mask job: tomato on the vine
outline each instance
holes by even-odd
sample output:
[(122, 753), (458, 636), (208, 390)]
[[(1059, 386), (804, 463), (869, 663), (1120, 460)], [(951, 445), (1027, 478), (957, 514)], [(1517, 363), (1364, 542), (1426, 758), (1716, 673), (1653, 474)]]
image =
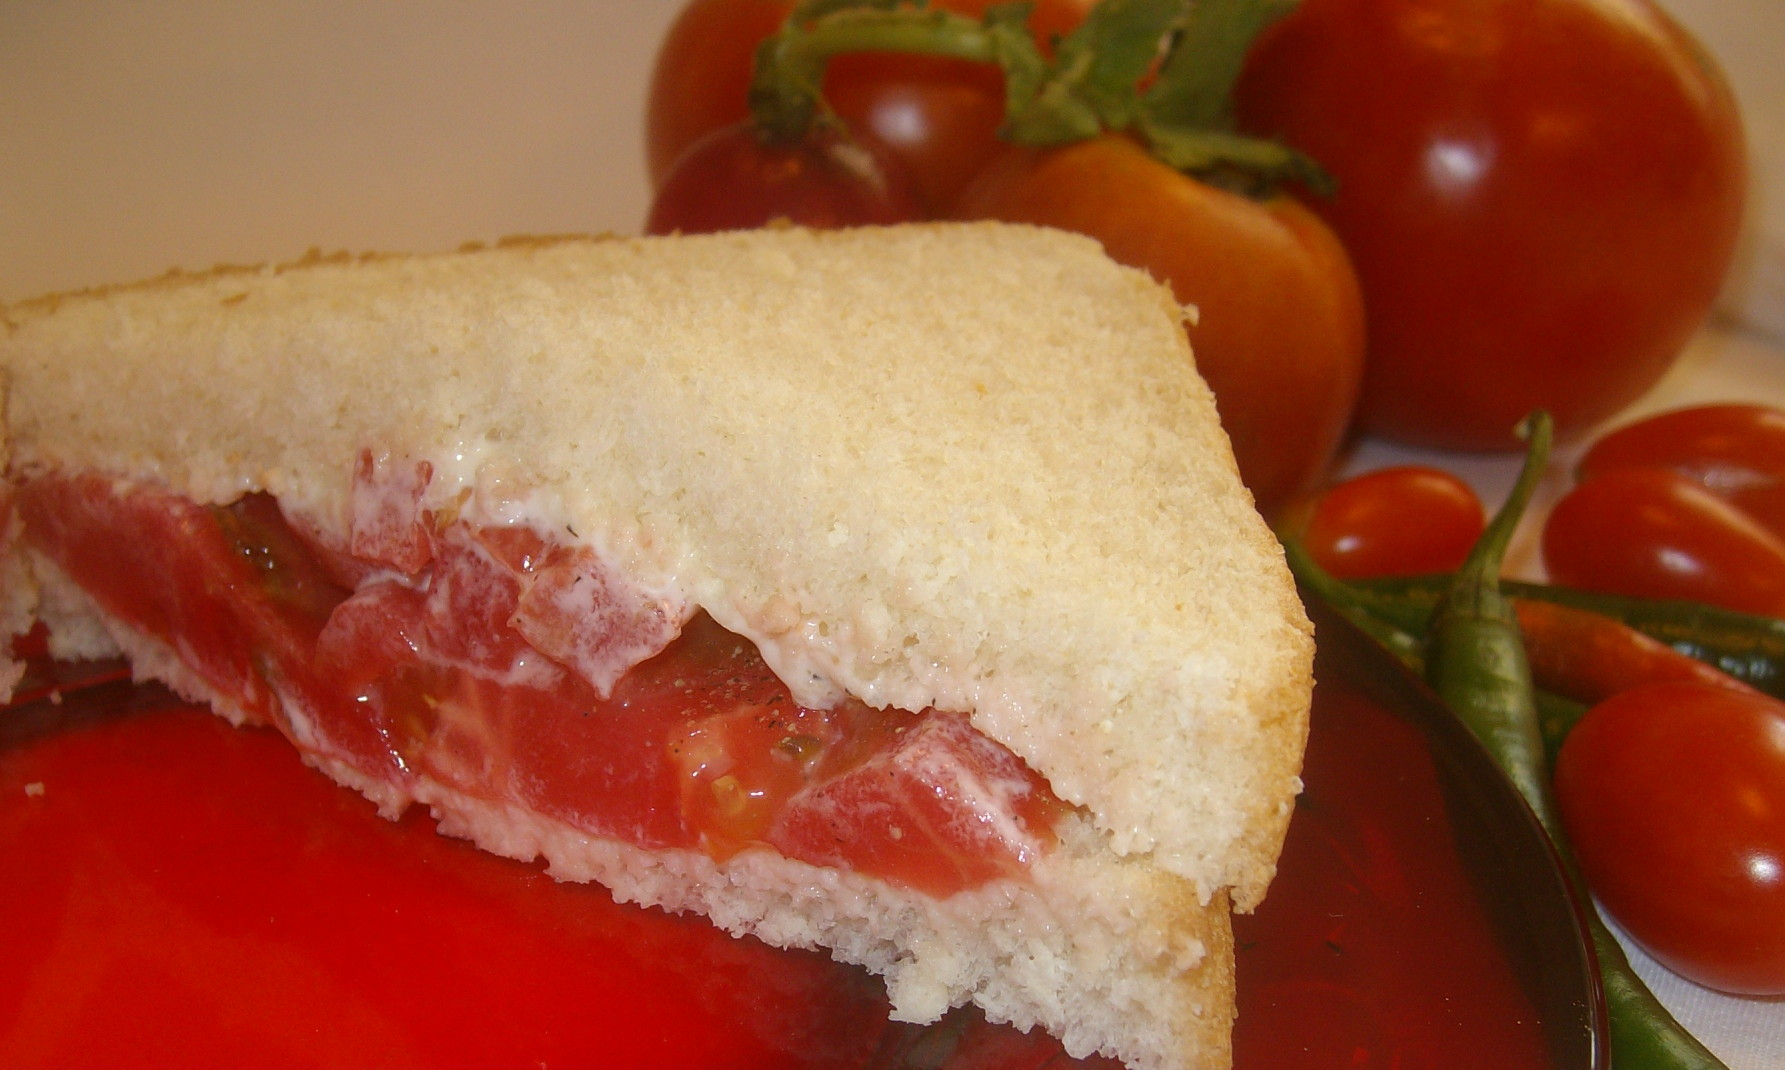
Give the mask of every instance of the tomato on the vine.
[(793, 6), (793, 0), (690, 0), (675, 18), (659, 48), (647, 92), (645, 132), (647, 168), (654, 189), (686, 149), (711, 132), (740, 122), (748, 117), (747, 97), (757, 45), (777, 30)]
[[(747, 22), (734, 1), (696, 0), (673, 31), (660, 57), (649, 118), (654, 155), (670, 156), (673, 140), (712, 118), (690, 119), (675, 73), (690, 65), (740, 72), (750, 66), (740, 53), (759, 52), (764, 64), (748, 85), (759, 92), (754, 122), (796, 141), (799, 165), (828, 194), (839, 184), (834, 169), (810, 164), (815, 116), (829, 106), (865, 148), (883, 143), (910, 177), (922, 213), (1059, 226), (1098, 238), (1114, 259), (1151, 271), (1197, 312), (1191, 334), (1198, 368), (1211, 386), (1244, 479), (1267, 514), (1310, 487), (1326, 471), (1349, 425), (1362, 372), (1363, 302), (1346, 252), (1320, 218), (1287, 196), (1253, 199), (1187, 175), (1212, 170), (1255, 186), (1304, 171), (1296, 154), (1210, 129), (1210, 115), (1224, 113), (1228, 83), (1203, 76), (1203, 66), (1232, 71), (1256, 25), (1194, 28), (1160, 5), (1096, 5), (1087, 0), (1046, 0), (1032, 8), (1026, 29), (986, 0), (939, 0), (953, 15), (938, 19), (899, 5), (844, 5), (799, 26), (786, 26), (773, 52), (740, 38), (722, 58), (711, 27)], [(749, 141), (735, 124), (685, 148), (660, 184), (649, 231), (714, 229), (695, 215), (718, 217), (722, 226), (748, 226), (778, 216), (817, 227), (886, 220), (844, 196), (851, 208), (800, 213), (797, 192), (765, 191), (782, 165), (766, 159), (772, 141)], [(1024, 32), (1048, 39), (1077, 26), (1050, 61), (1044, 45), (1028, 50)], [(1001, 70), (1023, 74), (1006, 116)], [(994, 136), (1002, 124), (1013, 139), (1048, 149), (1001, 145)], [(731, 94), (741, 115), (746, 89), (739, 74)], [(876, 45), (912, 51), (861, 55)], [(1146, 138), (1148, 147), (1120, 132), (1131, 129)], [(896, 167), (881, 169), (892, 186)]]
[(1345, 434), (1362, 370), (1365, 325), (1357, 281), (1339, 241), (1315, 215), (1287, 196), (1258, 201), (1196, 180), (1159, 161), (1129, 137), (1107, 135), (1046, 150), (1013, 147), (1000, 154), (963, 194), (955, 213), (963, 218), (1035, 223), (1084, 233), (1099, 240), (1113, 259), (1148, 271), (1170, 284), (1178, 300), (1198, 310), (1189, 332), (1198, 369), (1212, 388), (1243, 477), (1267, 515), (1307, 489), (1325, 472)]
[(895, 161), (870, 138), (817, 127), (798, 141), (785, 143), (767, 140), (747, 121), (708, 134), (685, 152), (655, 194), (645, 226), (646, 234), (697, 233), (756, 228), (777, 220), (820, 229), (906, 222), (924, 218), (908, 180)]
[(1485, 528), (1485, 509), (1470, 485), (1449, 471), (1420, 465), (1390, 467), (1358, 475), (1320, 491), (1306, 507), (1298, 535), (1310, 556), (1328, 573), (1340, 579), (1444, 573), (1459, 568)]
[(1545, 522), (1542, 538), (1542, 557), (1552, 580), (1562, 585), (1638, 597), (1693, 600), (1758, 614), (1785, 618), (1785, 540), (1684, 474), (1664, 468), (1622, 468), (1606, 471), (1579, 484), (1555, 504)]
[(1614, 469), (1636, 467), (1665, 467), (1689, 476), (1785, 538), (1785, 410), (1764, 405), (1731, 403), (1691, 407), (1663, 412), (1616, 429), (1592, 444), (1577, 466), (1577, 477), (1586, 480)]
[(935, 57), (880, 53), (862, 53), (837, 57), (830, 65), (825, 81), (826, 101), (851, 129), (866, 133), (884, 143), (910, 174), (919, 199), (930, 216), (940, 215), (1000, 147), (997, 132), (1003, 120), (1002, 78), (991, 66)]
[(1670, 968), (1700, 983), (1733, 993), (1785, 995), (1785, 706), (1766, 696), (1696, 683), (1664, 683), (1632, 688), (1592, 708), (1572, 731), (1557, 756), (1556, 791), (1561, 814), (1591, 889), (1630, 935)]
[[(827, 67), (822, 90), (829, 105), (850, 129), (873, 137), (899, 159), (927, 212), (939, 215), (1000, 145), (996, 133), (1003, 119), (1003, 79), (994, 66), (938, 57), (889, 53), (862, 53), (836, 57)], [(792, 0), (693, 0), (677, 17), (656, 58), (647, 101), (646, 132), (648, 165), (654, 187), (662, 182), (683, 152), (701, 137), (747, 118), (747, 94), (756, 47), (776, 30), (794, 6)], [(1030, 26), (1042, 46), (1077, 27), (1096, 0), (1038, 0), (1030, 14)], [(976, 18), (996, 0), (937, 0), (932, 6)]]
[(1659, 378), (1706, 315), (1731, 260), (1745, 200), (1744, 148), (1735, 102), (1713, 61), (1650, 0), (1306, 0), (1257, 40), (1233, 102), (1243, 130), (1285, 139), (1320, 162), (1336, 178), (1336, 194), (1309, 201), (1345, 241), (1362, 282), (1372, 337), (1358, 419), (1365, 430), (1422, 446), (1510, 450), (1518, 420), (1539, 407), (1552, 413), (1559, 437), (1578, 434), (1630, 403)]

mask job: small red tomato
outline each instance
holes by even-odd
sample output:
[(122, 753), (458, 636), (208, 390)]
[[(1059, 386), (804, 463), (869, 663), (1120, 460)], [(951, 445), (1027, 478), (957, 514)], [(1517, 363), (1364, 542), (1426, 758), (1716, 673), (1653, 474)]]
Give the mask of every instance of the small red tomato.
[(864, 53), (837, 57), (831, 62), (825, 81), (825, 100), (851, 129), (869, 133), (897, 159), (911, 177), (916, 194), (930, 217), (943, 214), (964, 188), (1001, 148), (997, 133), (1005, 117), (1002, 78), (992, 66), (928, 56), (880, 53)]
[(1752, 995), (1785, 995), (1785, 705), (1766, 696), (1697, 683), (1663, 683), (1630, 689), (1592, 708), (1567, 738), (1557, 760), (1556, 789), (1561, 815), (1590, 886), (1612, 916), (1657, 959), (1688, 978), (1719, 990)]
[(1485, 513), (1479, 498), (1468, 484), (1449, 472), (1425, 466), (1395, 466), (1360, 475), (1321, 491), (1309, 506), (1301, 537), (1312, 558), (1329, 573), (1342, 579), (1452, 572), (1461, 565), (1485, 528)]
[(1737, 508), (1680, 473), (1658, 467), (1609, 470), (1576, 486), (1553, 507), (1543, 529), (1542, 554), (1551, 579), (1565, 586), (1638, 597), (1693, 600), (1756, 614), (1785, 618), (1785, 542)]
[(1762, 405), (1734, 403), (1691, 407), (1662, 413), (1616, 429), (1598, 440), (1583, 457), (1576, 472), (1582, 480), (1619, 467), (1661, 467), (1680, 471), (1749, 514), (1780, 536), (1785, 538), (1785, 410)]
[[(888, 148), (909, 173), (920, 201), (933, 216), (946, 214), (973, 179), (1005, 146), (996, 134), (1004, 121), (1005, 88), (1003, 76), (994, 65), (938, 57), (891, 53), (859, 53), (835, 57), (827, 69), (823, 88), (827, 101), (851, 129), (868, 132)], [(1052, 39), (1069, 33), (1081, 23), (1097, 0), (1039, 0), (1029, 10), (1029, 29), (1044, 52), (1051, 52)], [(933, 0), (932, 7), (979, 19), (999, 0)]]
[(715, 130), (741, 122), (748, 117), (747, 97), (757, 45), (777, 30), (792, 7), (793, 0), (691, 0), (680, 11), (660, 44), (647, 92), (645, 130), (647, 164), (653, 187), (659, 186), (680, 157), (694, 143)]
[(1169, 283), (1177, 300), (1198, 310), (1189, 334), (1197, 368), (1213, 391), (1243, 478), (1267, 516), (1316, 484), (1330, 465), (1349, 423), (1362, 373), (1364, 338), (1362, 299), (1346, 253), (1330, 230), (1311, 212), (1287, 196), (1258, 201), (1195, 180), (1153, 157), (1140, 144), (1123, 136), (1107, 135), (1051, 149), (1011, 148), (996, 159), (961, 196), (957, 217), (1031, 223), (1080, 232), (1099, 240), (1111, 257)]
[[(1003, 120), (1004, 85), (996, 66), (941, 57), (891, 53), (853, 53), (836, 56), (827, 65), (822, 91), (829, 105), (850, 129), (872, 135), (900, 162), (929, 214), (941, 214), (973, 176), (1002, 147), (996, 133)], [(660, 48), (648, 94), (646, 115), (647, 157), (653, 185), (660, 185), (682, 152), (707, 133), (747, 118), (747, 94), (757, 45), (776, 30), (793, 6), (792, 0), (694, 0), (683, 9)], [(1040, 0), (1029, 13), (1031, 30), (1043, 49), (1083, 21), (1094, 0)], [(931, 7), (978, 19), (995, 0), (937, 0)]]
[(666, 177), (653, 201), (645, 229), (647, 234), (698, 233), (754, 228), (779, 220), (820, 229), (906, 222), (923, 217), (903, 174), (871, 140), (818, 129), (792, 144), (765, 140), (748, 121), (712, 132), (690, 148)]

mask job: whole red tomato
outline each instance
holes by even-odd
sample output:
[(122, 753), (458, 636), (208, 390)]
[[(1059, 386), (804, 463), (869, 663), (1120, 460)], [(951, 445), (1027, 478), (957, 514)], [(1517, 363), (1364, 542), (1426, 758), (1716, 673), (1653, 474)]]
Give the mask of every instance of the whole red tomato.
[(869, 138), (816, 127), (797, 143), (766, 141), (748, 120), (709, 133), (686, 151), (656, 191), (645, 225), (646, 234), (697, 233), (756, 228), (777, 220), (820, 229), (913, 221), (925, 217), (906, 177), (886, 151)]
[(1665, 683), (1633, 688), (1594, 707), (1571, 732), (1557, 757), (1556, 790), (1560, 812), (1591, 888), (1621, 925), (1662, 963), (1697, 982), (1738, 994), (1785, 995), (1785, 706), (1766, 696), (1697, 683)]
[(1178, 300), (1198, 310), (1190, 335), (1198, 369), (1211, 385), (1242, 476), (1267, 515), (1313, 485), (1328, 468), (1350, 420), (1362, 367), (1364, 336), (1362, 303), (1347, 254), (1325, 224), (1297, 202), (1283, 196), (1260, 202), (1199, 182), (1171, 168), (1126, 137), (1108, 135), (1048, 150), (1013, 148), (1000, 155), (963, 194), (955, 213), (962, 218), (1027, 222), (1076, 231), (1098, 239), (1114, 260), (1145, 269), (1170, 284)]
[(1299, 536), (1313, 560), (1331, 575), (1341, 579), (1429, 574), (1454, 571), (1461, 565), (1485, 529), (1485, 511), (1473, 489), (1456, 475), (1437, 468), (1410, 465), (1386, 468), (1357, 476), (1321, 491), (1309, 506)]
[(1578, 463), (1577, 475), (1584, 480), (1620, 467), (1661, 467), (1681, 472), (1738, 507), (1785, 539), (1785, 410), (1762, 405), (1733, 403), (1690, 407), (1669, 411), (1624, 426), (1597, 440)]
[[(863, 53), (836, 57), (827, 67), (823, 90), (830, 107), (854, 130), (870, 133), (899, 159), (929, 213), (940, 214), (976, 172), (1000, 147), (995, 134), (1003, 118), (1003, 76), (989, 65), (925, 56)], [(646, 106), (647, 161), (654, 186), (661, 183), (681, 153), (705, 134), (747, 118), (746, 95), (757, 45), (776, 30), (793, 6), (792, 0), (692, 0), (673, 23), (656, 60)], [(1096, 0), (1040, 0), (1030, 14), (1030, 25), (1042, 46), (1077, 27)], [(995, 0), (938, 0), (933, 6), (978, 18)]]
[(1743, 209), (1745, 170), (1741, 129), (1732, 95), (1714, 63), (1684, 31), (1648, 0), (1306, 0), (1260, 37), (1236, 91), (1236, 111), (1243, 129), (1284, 139), (1322, 163), (1338, 181), (1334, 196), (1310, 202), (1346, 243), (1363, 286), (1372, 337), (1359, 414), (1364, 430), (1419, 445), (1463, 449), (1514, 449), (1514, 425), (1534, 408), (1552, 413), (1559, 437), (1579, 433), (1627, 405), (1658, 379), (1705, 316), (1729, 265)]
[(1542, 557), (1552, 580), (1563, 585), (1637, 597), (1688, 599), (1776, 617), (1785, 617), (1785, 541), (1684, 474), (1662, 468), (1629, 468), (1607, 471), (1581, 483), (1555, 504), (1546, 520), (1542, 537)]

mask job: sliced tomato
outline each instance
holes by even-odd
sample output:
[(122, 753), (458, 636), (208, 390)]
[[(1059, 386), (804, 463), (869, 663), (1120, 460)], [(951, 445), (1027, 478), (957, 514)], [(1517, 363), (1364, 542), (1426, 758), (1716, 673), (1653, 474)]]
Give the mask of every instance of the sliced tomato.
[[(689, 620), (608, 574), (594, 553), (518, 528), (445, 523), (419, 509), (426, 471), (397, 463), (382, 470), (361, 460), (360, 484), (378, 488), (373, 505), (355, 512), (353, 568), (336, 548), (314, 553), (269, 497), (254, 495), (225, 509), (205, 509), (158, 491), (88, 476), (34, 480), (21, 491), (26, 534), (121, 620), (170, 646), (213, 688), (255, 717), (275, 723), (302, 748), (405, 794), (419, 775), (476, 799), (519, 804), (589, 833), (648, 847), (701, 847), (719, 858), (764, 845), (813, 864), (849, 868), (942, 897), (1000, 876), (1017, 876), (1049, 842), (1062, 808), (1040, 777), (957, 715), (873, 710), (851, 700), (825, 711), (798, 706), (752, 645), (702, 616)], [(363, 575), (351, 593), (334, 579), (355, 570)], [(623, 675), (613, 668), (651, 654)]]
[[(602, 693), (608, 693), (629, 668), (662, 651), (680, 632), (687, 618), (681, 607), (644, 594), (620, 582), (589, 547), (540, 546), (521, 561), (508, 563), (524, 580), (510, 625), (533, 648), (567, 666)], [(539, 539), (535, 533), (501, 529), (478, 536), (487, 549), (495, 535)]]
[(800, 794), (785, 807), (767, 839), (788, 855), (829, 864), (902, 874), (907, 883), (937, 896), (1004, 876), (1019, 877), (1045, 848), (1044, 835), (1051, 824), (1046, 789), (1011, 753), (975, 731), (961, 715), (931, 713), (911, 726), (896, 726), (891, 746), (876, 746), (866, 760)]
[(253, 720), (284, 725), (285, 712), (273, 685), (276, 680), (302, 689), (303, 665), (328, 614), (345, 596), (284, 525), (275, 504), (263, 496), (248, 496), (227, 509), (212, 509), (92, 475), (34, 480), (18, 490), (19, 516), (31, 541), (109, 612), (138, 631), (169, 644), (190, 672), (233, 701), (239, 714)]
[(374, 455), (368, 450), (361, 453), (354, 475), (348, 553), (363, 563), (393, 568), (410, 575), (419, 572), (432, 559), (432, 545), (426, 525), (421, 520), (420, 500), (432, 476), (432, 466), (426, 463), (406, 464), (385, 455)]

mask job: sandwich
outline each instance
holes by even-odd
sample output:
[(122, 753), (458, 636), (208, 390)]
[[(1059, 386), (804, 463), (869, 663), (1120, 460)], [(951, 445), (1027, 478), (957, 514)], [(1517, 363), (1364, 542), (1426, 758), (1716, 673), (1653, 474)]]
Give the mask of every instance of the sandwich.
[(0, 622), (16, 634), (41, 621), (60, 658), (114, 657), (237, 723), (275, 726), (310, 764), (393, 815), (424, 805), (445, 832), (645, 905), (690, 912), (780, 946), (820, 948), (883, 977), (896, 1019), (925, 1023), (960, 1005), (1140, 1068), (1227, 1066), (1235, 1005), (1230, 913), (1260, 903), (1274, 870), (1296, 792), (1311, 691), (1312, 635), (1277, 546), (1241, 483), (1170, 293), (1078, 236), (1002, 224), (945, 224), (819, 233), (790, 229), (691, 237), (526, 239), (432, 255), (313, 256), (281, 267), (229, 268), (29, 301), (0, 309), (5, 466)]

